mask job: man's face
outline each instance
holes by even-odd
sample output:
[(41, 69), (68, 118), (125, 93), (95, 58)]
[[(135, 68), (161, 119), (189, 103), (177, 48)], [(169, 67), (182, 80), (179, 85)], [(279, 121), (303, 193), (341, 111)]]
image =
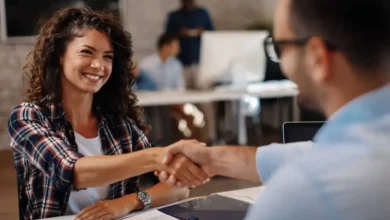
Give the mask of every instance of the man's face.
[[(307, 109), (320, 111), (319, 94), (318, 87), (313, 79), (312, 72), (314, 71), (308, 63), (307, 58), (309, 55), (305, 49), (305, 46), (287, 45), (283, 45), (280, 60), (281, 69), (286, 77), (293, 81), (298, 85), (300, 93), (298, 97), (298, 104)], [(291, 0), (280, 0), (275, 14), (274, 23), (274, 41), (285, 40), (293, 40), (297, 38), (290, 24), (290, 13), (289, 9)]]
[(180, 44), (179, 40), (173, 40), (173, 41), (166, 45), (166, 48), (170, 56), (174, 56), (174, 57), (178, 56), (178, 55), (180, 52)]

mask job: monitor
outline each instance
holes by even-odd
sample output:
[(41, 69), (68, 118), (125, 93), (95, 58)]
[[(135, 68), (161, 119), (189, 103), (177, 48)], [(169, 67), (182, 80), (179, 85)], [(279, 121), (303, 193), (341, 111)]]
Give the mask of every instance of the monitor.
[(318, 121), (312, 122), (287, 122), (283, 124), (283, 143), (289, 143), (307, 141), (312, 141), (314, 137), (318, 131), (323, 125), (326, 122)]
[(197, 77), (197, 86), (201, 88), (207, 88), (219, 82), (227, 82), (235, 84), (263, 81), (265, 77), (266, 63), (266, 56), (264, 50), (263, 42), (270, 32), (266, 31), (207, 31), (202, 34), (199, 70)]

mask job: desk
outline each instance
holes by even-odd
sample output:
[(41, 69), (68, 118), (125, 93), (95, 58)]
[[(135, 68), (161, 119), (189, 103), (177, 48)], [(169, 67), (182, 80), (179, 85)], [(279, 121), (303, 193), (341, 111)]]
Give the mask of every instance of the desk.
[[(215, 194), (228, 197), (239, 200), (245, 201), (253, 204), (264, 188), (265, 187), (259, 186), (261, 187), (256, 187), (226, 192), (216, 193)], [(172, 205), (196, 199), (197, 198), (190, 198), (190, 199), (179, 201), (175, 203), (160, 207), (158, 207), (145, 211), (141, 211), (132, 213), (127, 216), (123, 217), (118, 220), (130, 220), (143, 219), (142, 216), (146, 214), (156, 213), (156, 210), (159, 213), (157, 210), (158, 209)], [(61, 216), (63, 217), (58, 217), (46, 219), (41, 219), (44, 220), (74, 220), (75, 216)], [(170, 218), (173, 219), (175, 218)]]
[[(242, 89), (238, 89), (231, 86), (224, 86), (218, 87), (214, 90), (192, 91), (180, 90), (182, 91), (170, 91), (142, 92), (135, 92), (139, 101), (137, 105), (144, 106), (157, 106), (172, 105), (190, 103), (207, 103), (221, 101), (230, 101), (232, 102), (241, 100), (245, 96), (251, 96), (263, 99), (267, 99), (291, 97), (294, 98), (293, 116), (293, 120), (299, 119), (299, 111), (296, 103), (295, 98), (299, 92), (296, 85), (290, 81), (286, 80), (280, 81), (273, 81), (251, 84)], [(237, 123), (238, 143), (245, 146), (247, 142), (245, 116), (242, 115), (240, 105), (237, 105)]]

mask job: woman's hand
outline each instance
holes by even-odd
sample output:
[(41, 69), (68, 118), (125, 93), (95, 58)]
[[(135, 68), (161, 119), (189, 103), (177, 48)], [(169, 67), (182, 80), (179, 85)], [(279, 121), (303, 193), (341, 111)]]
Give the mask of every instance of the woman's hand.
[(135, 209), (136, 204), (131, 204), (122, 197), (122, 198), (110, 200), (106, 200), (100, 201), (95, 204), (85, 208), (79, 213), (76, 216), (76, 220), (107, 220), (116, 219), (122, 217), (126, 215)]

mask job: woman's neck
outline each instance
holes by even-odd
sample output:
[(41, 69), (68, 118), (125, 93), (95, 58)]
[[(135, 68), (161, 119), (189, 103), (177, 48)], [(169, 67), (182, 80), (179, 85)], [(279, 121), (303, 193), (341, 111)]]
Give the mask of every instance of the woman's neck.
[(78, 92), (74, 91), (64, 91), (62, 98), (62, 104), (67, 120), (71, 123), (75, 130), (80, 127), (82, 128), (88, 126), (94, 117), (92, 109), (93, 98), (93, 94), (83, 93)]

